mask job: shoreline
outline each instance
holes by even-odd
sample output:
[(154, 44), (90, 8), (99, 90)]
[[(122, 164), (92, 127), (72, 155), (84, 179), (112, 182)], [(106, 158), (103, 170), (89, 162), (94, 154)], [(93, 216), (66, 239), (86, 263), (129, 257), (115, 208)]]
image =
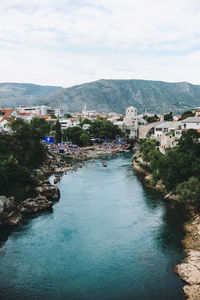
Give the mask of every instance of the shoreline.
[[(183, 290), (187, 300), (200, 300), (200, 215), (195, 213), (193, 208), (187, 205), (184, 209), (190, 215), (190, 220), (184, 223), (184, 229), (186, 234), (182, 242), (184, 248), (184, 252), (186, 256), (182, 263), (178, 264), (173, 267), (173, 272), (179, 276), (185, 283)], [(145, 165), (143, 168), (140, 163), (136, 161), (136, 157), (133, 156), (132, 161), (132, 166), (135, 171), (144, 176), (145, 185), (153, 189), (159, 191), (163, 195), (165, 200), (170, 200), (180, 204), (177, 196), (170, 193), (166, 194), (161, 183), (158, 183), (155, 187), (151, 185), (152, 174), (145, 169)]]
[[(84, 154), (77, 157), (75, 153), (75, 155), (68, 155), (54, 152), (49, 149), (46, 159), (41, 167), (35, 170), (36, 175), (35, 177), (38, 181), (37, 185), (34, 187), (32, 195), (28, 196), (23, 195), (21, 201), (13, 196), (7, 197), (3, 195), (0, 195), (0, 227), (8, 226), (11, 227), (19, 225), (23, 220), (25, 218), (29, 215), (47, 211), (51, 211), (54, 203), (59, 200), (60, 196), (60, 192), (59, 188), (55, 185), (61, 180), (62, 175), (67, 173), (75, 171), (79, 168), (83, 168), (83, 162), (94, 159), (105, 158), (111, 153), (106, 149), (93, 146), (91, 147), (83, 147), (80, 149)], [(50, 176), (55, 175), (54, 183), (52, 185), (49, 181)], [(24, 190), (25, 191), (27, 187), (25, 187)], [(118, 152), (116, 151), (114, 154)]]

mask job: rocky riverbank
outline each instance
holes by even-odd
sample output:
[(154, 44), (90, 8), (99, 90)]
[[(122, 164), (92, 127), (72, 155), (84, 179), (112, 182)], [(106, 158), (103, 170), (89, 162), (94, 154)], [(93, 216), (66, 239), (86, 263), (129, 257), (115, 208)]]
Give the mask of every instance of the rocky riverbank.
[[(56, 173), (56, 183), (60, 180), (63, 172), (72, 171), (77, 169), (78, 165), (73, 163), (67, 163), (61, 155), (56, 155), (49, 153), (46, 160), (40, 169), (35, 170), (37, 184), (32, 191), (32, 195), (34, 195), (29, 198), (23, 199), (21, 201), (13, 196), (11, 197), (7, 197), (3, 195), (0, 196), (0, 226), (8, 225), (13, 226), (20, 224), (26, 215), (48, 210), (52, 210), (51, 209), (55, 201), (58, 201), (60, 197), (60, 192), (57, 186), (50, 184), (47, 178), (51, 175)], [(25, 191), (27, 188), (25, 186)]]
[(182, 280), (187, 283), (184, 287), (184, 292), (188, 300), (200, 300), (200, 215), (196, 215), (190, 221), (185, 224), (186, 235), (183, 241), (182, 241), (185, 248), (186, 257), (182, 263), (174, 267), (174, 272), (177, 273)]
[(13, 196), (11, 197), (7, 197), (3, 195), (0, 196), (0, 226), (8, 225), (13, 226), (20, 224), (26, 215), (48, 210), (51, 210), (54, 202), (59, 200), (60, 196), (60, 192), (57, 186), (51, 184), (48, 180), (49, 176), (55, 174), (54, 184), (58, 183), (61, 178), (63, 173), (75, 171), (83, 166), (83, 161), (91, 159), (100, 157), (101, 155), (96, 153), (96, 148), (92, 149), (88, 147), (88, 149), (84, 148), (85, 154), (77, 159), (77, 157), (71, 157), (64, 154), (54, 153), (50, 151), (49, 152), (45, 161), (41, 167), (35, 171), (35, 176), (37, 184), (34, 188), (26, 187), (25, 186), (24, 190), (31, 190), (32, 197), (26, 198), (23, 196), (22, 200), (17, 199)]
[[(200, 215), (195, 215), (194, 208), (187, 205), (185, 209), (187, 212), (188, 216), (191, 216), (191, 220), (185, 223), (184, 227), (186, 232), (186, 236), (182, 242), (185, 249), (186, 256), (184, 260), (181, 264), (175, 266), (173, 270), (183, 281), (187, 283), (184, 287), (184, 292), (187, 299), (192, 300), (200, 300)], [(148, 170), (148, 164), (142, 161), (142, 159), (137, 157), (138, 156), (133, 156), (132, 165), (133, 167), (138, 173), (143, 174), (146, 184), (150, 187), (159, 191), (163, 194), (165, 199), (174, 201), (179, 202), (178, 196), (171, 193), (166, 194), (162, 182), (158, 182), (155, 187), (151, 184), (152, 178), (152, 174)]]
[(29, 213), (34, 213), (51, 209), (55, 201), (59, 200), (60, 194), (58, 187), (50, 184), (48, 180), (43, 180), (45, 181), (40, 182), (38, 186), (35, 189), (35, 196), (31, 198), (26, 199), (19, 203), (13, 196), (8, 198), (4, 196), (0, 196), (0, 225), (9, 225), (13, 226), (21, 223), (25, 215)]
[(145, 162), (140, 158), (142, 157), (137, 157), (135, 154), (132, 159), (132, 163), (133, 169), (144, 176), (145, 184), (149, 187), (162, 193), (165, 199), (174, 201), (179, 202), (178, 195), (174, 195), (171, 191), (170, 193), (166, 193), (165, 188), (160, 179), (155, 186), (152, 183), (152, 175), (149, 170), (149, 164)]

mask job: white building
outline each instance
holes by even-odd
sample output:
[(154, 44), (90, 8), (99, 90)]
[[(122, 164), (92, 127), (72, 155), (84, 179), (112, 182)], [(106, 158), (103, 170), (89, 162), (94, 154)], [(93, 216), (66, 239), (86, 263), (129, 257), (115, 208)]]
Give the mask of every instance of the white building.
[(40, 115), (55, 115), (57, 117), (62, 117), (64, 115), (64, 111), (58, 108), (54, 108), (47, 106), (43, 105), (41, 106), (21, 106), (17, 108), (18, 112), (23, 113), (28, 113)]
[(0, 132), (7, 132), (7, 133), (11, 132), (11, 130), (9, 126), (9, 122), (5, 119), (4, 118), (0, 120)]
[(61, 129), (66, 129), (70, 127), (77, 126), (81, 123), (77, 120), (73, 119), (60, 119), (59, 121), (61, 125)]
[(182, 121), (181, 120), (181, 125), (182, 129), (187, 129), (185, 130), (192, 129), (200, 130), (200, 117), (190, 117), (186, 119)]
[(179, 134), (178, 132), (181, 132), (181, 122), (177, 122), (169, 121), (170, 122), (165, 122), (161, 124), (157, 124), (159, 125), (155, 126), (154, 131), (154, 137), (157, 137), (155, 138), (162, 136), (164, 134), (171, 132), (177, 132), (177, 134)]
[(126, 115), (124, 119), (124, 121), (125, 125), (131, 126), (129, 125), (134, 125), (135, 121), (137, 118), (137, 109), (135, 107), (131, 106), (132, 107), (128, 107), (126, 110)]

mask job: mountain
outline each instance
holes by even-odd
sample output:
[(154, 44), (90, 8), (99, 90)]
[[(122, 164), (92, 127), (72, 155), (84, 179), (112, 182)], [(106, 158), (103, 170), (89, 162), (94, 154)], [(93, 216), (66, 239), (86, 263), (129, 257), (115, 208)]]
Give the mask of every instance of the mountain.
[(95, 110), (99, 112), (112, 112), (124, 113), (128, 106), (136, 106), (140, 113), (146, 111), (155, 113), (174, 111), (172, 112), (180, 113), (194, 106), (200, 105), (200, 86), (191, 84), (186, 82), (174, 83), (170, 83), (158, 81), (138, 80), (99, 80), (97, 81), (83, 84), (67, 88), (61, 89), (53, 93), (42, 99), (41, 103), (49, 104), (50, 105), (64, 108), (69, 112), (77, 111), (78, 112), (82, 111), (84, 105), (86, 102), (88, 110)]
[(0, 83), (0, 105), (3, 107), (11, 107), (19, 105), (35, 105), (42, 98), (59, 89), (63, 89), (61, 87), (51, 86), (44, 86), (26, 83)]
[(81, 112), (86, 102), (87, 106), (87, 110), (95, 110), (98, 112), (113, 112), (124, 113), (128, 106), (136, 106), (140, 113), (147, 111), (156, 113), (174, 111), (172, 112), (180, 113), (191, 108), (192, 107), (200, 105), (200, 86), (191, 84), (186, 82), (174, 83), (170, 83), (158, 81), (138, 80), (100, 80), (79, 85), (68, 88), (63, 88), (55, 86), (42, 86), (33, 84), (13, 83), (0, 83), (0, 104), (5, 107), (10, 107), (18, 105), (36, 105), (36, 104), (40, 105), (44, 104), (64, 109), (68, 112)]

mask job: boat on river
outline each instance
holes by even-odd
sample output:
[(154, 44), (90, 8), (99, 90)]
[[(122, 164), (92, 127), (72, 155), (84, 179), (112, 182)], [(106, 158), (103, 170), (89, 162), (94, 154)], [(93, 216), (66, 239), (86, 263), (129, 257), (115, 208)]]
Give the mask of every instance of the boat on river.
[(102, 167), (107, 167), (107, 164), (103, 162), (102, 165)]

